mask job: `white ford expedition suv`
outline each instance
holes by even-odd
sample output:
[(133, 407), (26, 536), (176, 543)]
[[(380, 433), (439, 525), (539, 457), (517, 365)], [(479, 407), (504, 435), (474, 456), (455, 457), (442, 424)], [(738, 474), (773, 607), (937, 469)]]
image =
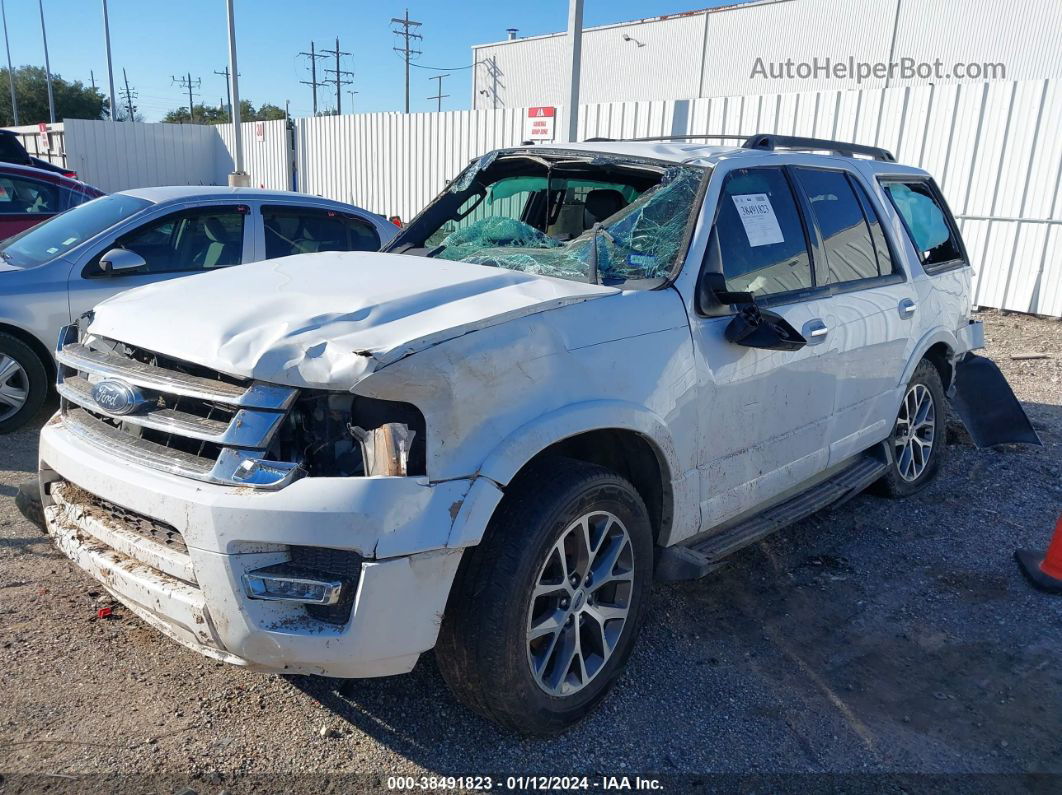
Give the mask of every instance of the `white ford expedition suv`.
[(703, 577), (734, 550), (872, 485), (887, 496), (906, 496), (927, 485), (944, 463), (946, 395), (980, 445), (1037, 438), (997, 368), (970, 352), (982, 345), (982, 326), (971, 319), (969, 262), (954, 222), (930, 176), (868, 146), (766, 135), (730, 147), (691, 141), (595, 142), (501, 149), (475, 161), (381, 253), (310, 253), (140, 288), (107, 300), (59, 336), (59, 410), (41, 432), (39, 486), (46, 528), (61, 550), (148, 624), (202, 654), (260, 671), (364, 678), (408, 672), (433, 647), (445, 679), (463, 703), (505, 726), (531, 735), (558, 732), (589, 712), (623, 671), (646, 612), (651, 581)]

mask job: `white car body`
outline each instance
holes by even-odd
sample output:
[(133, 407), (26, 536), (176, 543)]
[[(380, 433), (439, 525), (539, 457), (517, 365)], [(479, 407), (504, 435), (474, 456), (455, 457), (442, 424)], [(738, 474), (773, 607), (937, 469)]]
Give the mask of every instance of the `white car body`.
[[(401, 477), (303, 477), (273, 491), (187, 478), (85, 440), (58, 414), (41, 431), (40, 464), (49, 530), (65, 553), (150, 624), (202, 654), (265, 671), (356, 677), (406, 673), (434, 643), (462, 552), (479, 543), (508, 485), (541, 450), (593, 430), (622, 433), (651, 450), (660, 471), (657, 547), (671, 547), (748, 516), (841, 467), (890, 436), (907, 381), (921, 359), (935, 349), (946, 368), (982, 344), (980, 325), (971, 321), (969, 267), (928, 275), (877, 178), (888, 175), (925, 177), (924, 172), (893, 163), (811, 154), (764, 152), (682, 144), (592, 143), (563, 148), (703, 165), (713, 170), (680, 272), (664, 290), (623, 289), (468, 264), (386, 253), (313, 254), (253, 264), (179, 283), (180, 303), (171, 284), (150, 285), (98, 305), (88, 332), (236, 377), (301, 389), (318, 389), (414, 404), (428, 427), (425, 475)], [(780, 163), (844, 169), (866, 188), (905, 273), (893, 283), (771, 307), (799, 330), (825, 325), (828, 331), (793, 353), (736, 346), (723, 339), (729, 317), (704, 317), (696, 309), (697, 281), (724, 176), (731, 170)], [(364, 558), (350, 620), (334, 627), (309, 618), (298, 604), (250, 599), (240, 581), (244, 573), (287, 559), (287, 544), (349, 550)], [(179, 531), (188, 551), (164, 555), (113, 519), (49, 488), (60, 481)]]

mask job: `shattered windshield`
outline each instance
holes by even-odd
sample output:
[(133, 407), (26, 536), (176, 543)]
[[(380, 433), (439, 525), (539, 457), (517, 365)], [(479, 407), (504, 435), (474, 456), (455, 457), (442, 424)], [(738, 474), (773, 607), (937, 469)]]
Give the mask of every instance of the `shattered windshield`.
[(426, 212), (413, 223), (395, 249), (442, 259), (460, 261), (561, 278), (607, 284), (666, 279), (685, 250), (691, 220), (699, 204), (699, 192), (707, 171), (700, 167), (633, 164), (604, 159), (552, 161), (530, 156), (500, 158), (487, 156), (470, 166)]

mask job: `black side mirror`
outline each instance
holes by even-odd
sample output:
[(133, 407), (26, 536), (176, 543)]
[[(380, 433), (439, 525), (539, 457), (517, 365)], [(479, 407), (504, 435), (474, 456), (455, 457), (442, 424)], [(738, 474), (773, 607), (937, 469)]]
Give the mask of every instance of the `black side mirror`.
[(776, 313), (758, 308), (754, 303), (747, 303), (740, 310), (727, 327), (724, 333), (727, 340), (732, 343), (749, 347), (772, 350), (791, 351), (799, 350), (807, 344), (806, 339), (787, 321)]

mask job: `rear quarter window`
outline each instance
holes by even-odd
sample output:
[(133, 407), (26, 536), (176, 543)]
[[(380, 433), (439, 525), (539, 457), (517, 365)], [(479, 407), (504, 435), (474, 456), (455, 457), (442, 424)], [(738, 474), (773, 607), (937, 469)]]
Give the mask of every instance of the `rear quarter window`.
[(965, 264), (958, 234), (938, 192), (928, 180), (913, 179), (909, 180), (890, 178), (882, 181), (882, 187), (902, 220), (909, 238), (917, 252), (924, 270), (931, 271)]

